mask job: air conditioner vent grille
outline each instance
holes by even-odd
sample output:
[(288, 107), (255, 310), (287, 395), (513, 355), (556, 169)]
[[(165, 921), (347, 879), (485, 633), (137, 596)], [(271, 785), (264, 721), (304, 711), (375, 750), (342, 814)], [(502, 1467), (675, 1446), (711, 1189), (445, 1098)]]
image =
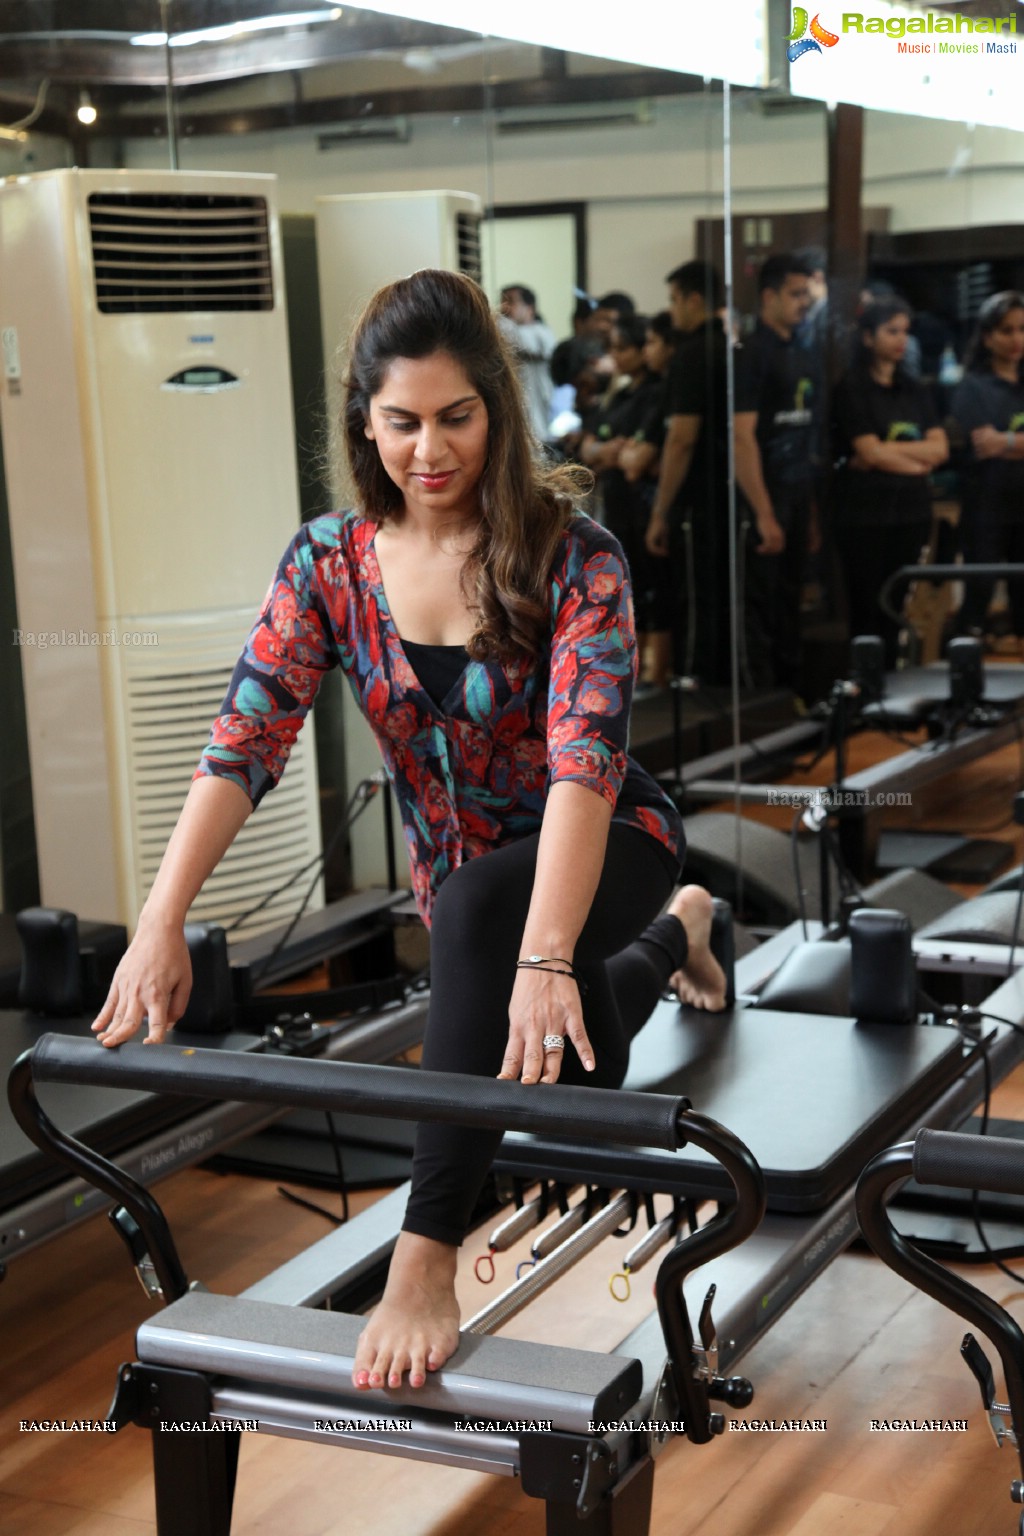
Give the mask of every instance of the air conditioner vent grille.
[(459, 212), (456, 217), (456, 228), (459, 271), (480, 283), (482, 279), (481, 244), (480, 227), (482, 218), (476, 213)]
[(264, 198), (186, 193), (103, 192), (89, 196), (90, 230), (97, 306), (102, 313), (271, 310), (274, 303), (267, 203)]
[[(236, 615), (223, 623), (223, 637), (211, 623), (209, 641), (199, 648), (191, 632), (176, 636), (172, 625), (161, 635), (161, 656), (132, 654), (123, 679), (131, 824), (133, 828), (135, 876), (141, 905), (152, 886), (198, 759), (208, 740), (211, 721), (218, 713), (231, 675), (238, 628)], [(316, 793), (310, 734), (303, 730), (295, 743), (284, 779), (248, 821), (192, 905), (190, 919), (228, 924), (259, 904), (275, 886), (285, 888), (243, 928), (247, 938), (298, 913), (313, 875), (320, 842), (315, 814), (309, 815), (310, 800)], [(322, 906), (322, 891), (315, 892), (309, 910)]]

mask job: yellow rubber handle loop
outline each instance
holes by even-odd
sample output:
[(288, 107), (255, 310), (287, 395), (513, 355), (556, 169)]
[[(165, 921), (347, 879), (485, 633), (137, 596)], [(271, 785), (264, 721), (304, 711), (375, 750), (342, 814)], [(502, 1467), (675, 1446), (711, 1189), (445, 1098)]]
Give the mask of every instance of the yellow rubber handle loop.
[[(474, 1264), (474, 1272), (478, 1281), (483, 1284), (489, 1284), (493, 1282), (496, 1276), (496, 1269), (493, 1250), (478, 1256)], [(486, 1276), (481, 1273), (480, 1265), (484, 1263), (490, 1263), (490, 1274)]]
[[(609, 1289), (612, 1296), (617, 1302), (624, 1303), (630, 1299), (631, 1291), (631, 1286), (628, 1268), (612, 1275), (609, 1281)], [(624, 1283), (624, 1294), (619, 1294), (615, 1284), (620, 1281)]]

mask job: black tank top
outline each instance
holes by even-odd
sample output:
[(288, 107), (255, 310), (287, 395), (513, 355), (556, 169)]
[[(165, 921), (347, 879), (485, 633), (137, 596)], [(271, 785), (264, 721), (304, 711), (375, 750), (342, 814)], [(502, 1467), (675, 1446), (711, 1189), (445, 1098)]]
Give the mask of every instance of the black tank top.
[(464, 646), (427, 645), (403, 640), (402, 645), (409, 662), (425, 692), (439, 708), (463, 673), (469, 659)]

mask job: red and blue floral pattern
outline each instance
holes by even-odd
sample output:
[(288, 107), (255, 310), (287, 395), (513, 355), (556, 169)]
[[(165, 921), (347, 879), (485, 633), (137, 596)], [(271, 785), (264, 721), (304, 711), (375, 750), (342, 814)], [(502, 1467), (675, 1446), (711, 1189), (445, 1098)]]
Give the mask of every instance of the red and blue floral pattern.
[(609, 802), (616, 818), (648, 833), (679, 859), (683, 849), (681, 818), (653, 780), (627, 756), (629, 709), (636, 668), (636, 642), (624, 559), (615, 538), (587, 517), (574, 515), (563, 537), (551, 577), (551, 643), (535, 663), (468, 660), (460, 680), (439, 708), (420, 685), (392, 621), (374, 549), (376, 524), (353, 512), (323, 516), (304, 526), (288, 546), (238, 664), (195, 776), (221, 775), (241, 785), (255, 805), (277, 781), (324, 673), (340, 664), (377, 739), (401, 812), (417, 905), (428, 924), (433, 899), (445, 877), (467, 859), (539, 830), (549, 787), (564, 780), (584, 784)]

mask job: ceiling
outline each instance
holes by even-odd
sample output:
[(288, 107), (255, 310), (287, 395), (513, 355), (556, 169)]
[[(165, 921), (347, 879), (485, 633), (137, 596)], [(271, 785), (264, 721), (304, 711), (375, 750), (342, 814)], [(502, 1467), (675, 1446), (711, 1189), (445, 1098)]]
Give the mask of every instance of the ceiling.
[[(704, 83), (673, 71), (647, 70), (341, 6), (333, 8), (319, 0), (139, 0), (5, 0), (0, 7), (0, 123), (14, 124), (31, 114), (34, 129), (68, 138), (84, 149), (89, 133), (117, 138), (157, 134), (165, 129), (168, 69), (173, 81), (175, 106), (193, 134), (238, 133), (418, 113), (580, 106), (690, 92)], [(332, 19), (174, 47), (133, 45), (132, 37), (170, 31), (172, 36), (262, 17), (321, 10)], [(95, 128), (83, 132), (74, 115), (84, 88), (100, 114)]]

